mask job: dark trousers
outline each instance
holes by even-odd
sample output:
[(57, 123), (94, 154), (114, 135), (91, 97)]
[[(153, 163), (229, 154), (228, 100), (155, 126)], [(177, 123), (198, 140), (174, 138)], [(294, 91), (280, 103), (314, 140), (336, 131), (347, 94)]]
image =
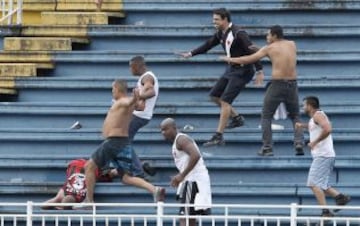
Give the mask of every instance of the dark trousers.
[(262, 131), (263, 149), (267, 149), (272, 148), (272, 132), (271, 125), (273, 116), (277, 108), (282, 101), (285, 105), (288, 113), (289, 118), (292, 120), (294, 128), (294, 144), (303, 144), (303, 133), (302, 129), (295, 129), (295, 123), (300, 121), (299, 111), (298, 88), (296, 80), (272, 80), (269, 85), (266, 91), (263, 104), (261, 123)]
[[(139, 129), (145, 126), (151, 120), (141, 118), (134, 115), (133, 116), (129, 126), (129, 139), (130, 143), (132, 143), (135, 136)], [(134, 150), (133, 161), (136, 175), (140, 175), (144, 176), (144, 172), (142, 168), (142, 164), (138, 156)]]

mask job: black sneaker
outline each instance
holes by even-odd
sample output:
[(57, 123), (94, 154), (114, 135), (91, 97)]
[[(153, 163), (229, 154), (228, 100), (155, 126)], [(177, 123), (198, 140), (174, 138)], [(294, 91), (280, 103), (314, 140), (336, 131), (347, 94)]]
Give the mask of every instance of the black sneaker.
[(244, 117), (240, 115), (236, 115), (238, 116), (233, 117), (226, 127), (226, 128), (230, 129), (243, 126), (244, 125), (244, 121), (245, 121)]
[[(347, 195), (341, 194), (339, 194), (339, 195), (335, 197), (335, 199), (336, 205), (343, 206), (350, 202), (351, 201), (351, 197)], [(334, 212), (338, 212), (342, 209), (334, 209)]]
[(334, 215), (331, 211), (327, 209), (323, 209), (322, 211), (322, 215), (320, 216), (328, 218), (330, 217), (334, 217)]
[(257, 154), (260, 156), (272, 156), (274, 155), (273, 152), (271, 148), (261, 148), (263, 149), (259, 150)]
[(207, 147), (217, 145), (225, 145), (225, 142), (223, 138), (222, 134), (217, 134), (219, 133), (215, 134), (214, 134), (210, 140), (204, 143), (203, 144), (204, 147)]
[(150, 163), (146, 162), (145, 161), (142, 165), (143, 171), (148, 174), (148, 175), (153, 176), (157, 173), (156, 170), (156, 168), (151, 166)]
[(296, 156), (303, 156), (304, 155), (303, 146), (302, 144), (296, 144), (295, 146)]
[[(334, 217), (334, 214), (328, 209), (323, 209), (322, 212), (321, 217), (325, 218), (329, 218)], [(330, 225), (332, 226), (331, 222), (332, 223), (330, 219), (326, 219), (324, 220), (320, 220), (320, 222), (316, 223), (315, 226), (321, 226)]]

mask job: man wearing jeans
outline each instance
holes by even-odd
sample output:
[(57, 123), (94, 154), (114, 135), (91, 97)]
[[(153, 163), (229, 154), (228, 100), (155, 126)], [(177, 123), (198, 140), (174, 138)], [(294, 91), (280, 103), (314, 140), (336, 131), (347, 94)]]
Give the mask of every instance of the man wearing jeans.
[[(154, 73), (148, 70), (146, 66), (146, 62), (142, 56), (135, 56), (130, 60), (129, 64), (131, 73), (135, 76), (139, 77), (136, 87), (140, 90), (140, 99), (145, 100), (145, 107), (144, 111), (134, 111), (132, 117), (129, 127), (129, 141), (132, 143), (137, 132), (141, 128), (148, 124), (151, 119), (153, 115), (154, 108), (158, 97), (159, 91), (159, 87), (157, 78)], [(148, 163), (144, 163), (141, 168), (141, 163), (136, 153), (134, 155), (134, 164), (137, 165), (139, 170), (144, 169), (147, 174), (151, 175), (155, 174), (155, 169), (151, 168)], [(139, 174), (143, 174), (143, 172), (138, 172)]]
[(295, 127), (295, 123), (299, 121), (299, 107), (296, 64), (296, 46), (295, 42), (283, 39), (283, 30), (278, 24), (270, 28), (266, 37), (268, 45), (260, 49), (255, 53), (249, 56), (239, 57), (238, 58), (222, 57), (221, 58), (229, 63), (233, 63), (243, 65), (249, 64), (257, 61), (264, 57), (269, 57), (272, 63), (272, 79), (266, 91), (263, 104), (261, 123), (262, 131), (262, 137), (263, 145), (258, 154), (262, 156), (273, 156), (272, 145), (272, 135), (271, 124), (274, 113), (281, 102), (285, 104), (287, 110), (294, 127), (294, 146), (296, 151), (296, 155), (304, 155), (303, 148), (303, 132), (301, 128), (297, 129)]

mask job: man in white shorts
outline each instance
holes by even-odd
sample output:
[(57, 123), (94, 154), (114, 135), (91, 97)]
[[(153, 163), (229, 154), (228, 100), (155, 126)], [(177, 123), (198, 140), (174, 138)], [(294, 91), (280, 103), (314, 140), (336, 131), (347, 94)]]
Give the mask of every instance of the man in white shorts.
[[(173, 142), (172, 153), (174, 161), (179, 173), (171, 179), (171, 186), (178, 188), (177, 197), (180, 202), (186, 204), (194, 204), (194, 207), (181, 207), (179, 214), (187, 216), (192, 215), (209, 215), (211, 211), (212, 198), (211, 193), (210, 178), (199, 149), (194, 140), (189, 136), (183, 133), (179, 133), (177, 130), (175, 120), (171, 118), (164, 119), (160, 125), (161, 131), (165, 139)], [(196, 226), (196, 218), (188, 219), (188, 226)], [(183, 217), (180, 221), (180, 226), (186, 226), (186, 219)]]
[[(308, 128), (310, 137), (310, 141), (307, 146), (310, 148), (313, 159), (309, 172), (307, 184), (312, 190), (316, 198), (319, 205), (326, 206), (326, 199), (325, 194), (334, 198), (336, 202), (336, 205), (345, 205), (350, 201), (350, 197), (341, 193), (330, 186), (329, 179), (335, 163), (335, 152), (333, 146), (333, 141), (331, 133), (332, 129), (331, 124), (326, 114), (320, 110), (320, 104), (318, 98), (314, 96), (311, 96), (304, 98), (303, 107), (305, 113), (311, 118), (308, 124), (304, 123), (296, 123), (296, 128)], [(333, 216), (333, 213), (328, 209), (322, 209), (322, 216), (327, 217)], [(334, 210), (335, 213), (340, 210)]]

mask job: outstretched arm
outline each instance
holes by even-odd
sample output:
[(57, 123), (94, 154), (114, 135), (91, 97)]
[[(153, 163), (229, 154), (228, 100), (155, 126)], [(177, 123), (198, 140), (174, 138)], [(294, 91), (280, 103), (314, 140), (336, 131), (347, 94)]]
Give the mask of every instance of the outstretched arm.
[(266, 46), (264, 47), (263, 47), (258, 51), (255, 53), (251, 55), (239, 57), (231, 57), (221, 56), (220, 59), (232, 64), (252, 64), (267, 56), (267, 46)]
[(197, 48), (191, 51), (187, 52), (175, 53), (178, 55), (184, 58), (189, 58), (196, 55), (205, 53), (217, 45), (220, 44), (220, 40), (216, 32), (213, 36), (200, 46)]

